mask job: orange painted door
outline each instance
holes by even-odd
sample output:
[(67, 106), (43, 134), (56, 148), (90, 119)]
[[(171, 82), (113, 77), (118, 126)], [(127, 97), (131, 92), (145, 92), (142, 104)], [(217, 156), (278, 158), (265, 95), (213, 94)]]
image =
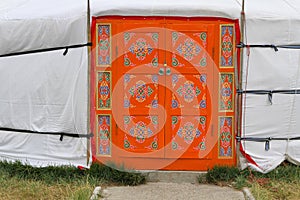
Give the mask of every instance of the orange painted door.
[(234, 165), (236, 160), (234, 150), (235, 146), (234, 141), (234, 99), (235, 91), (234, 87), (236, 23), (225, 19), (170, 18), (166, 17), (151, 18), (135, 17), (100, 17), (94, 21), (95, 30), (93, 34), (94, 50), (92, 54), (93, 58), (94, 81), (92, 85), (92, 89), (95, 100), (94, 104), (95, 116), (91, 116), (93, 128), (96, 134), (93, 151), (102, 162), (110, 161), (127, 165), (136, 169), (196, 170), (206, 170), (216, 165)]
[(165, 77), (160, 75), (160, 63), (165, 58), (164, 47), (164, 40), (165, 34), (159, 22), (154, 23), (152, 22), (150, 28), (148, 23), (142, 23), (139, 21), (128, 24), (120, 24), (118, 28), (117, 47), (120, 58), (117, 63), (118, 82), (118, 88), (117, 92), (121, 95), (118, 98), (118, 121), (119, 126), (117, 132), (119, 147), (122, 149), (121, 154), (129, 157), (164, 157), (164, 151), (163, 149), (165, 141), (165, 136), (163, 124), (161, 119), (164, 118), (164, 112), (162, 112), (161, 105), (164, 105), (164, 87)]
[[(166, 41), (167, 47), (167, 55), (166, 78), (167, 86), (166, 97), (167, 122), (165, 127), (166, 131), (166, 142), (170, 144), (166, 150), (166, 157), (179, 158), (199, 158), (199, 151), (206, 151), (206, 143), (209, 126), (211, 119), (211, 104), (212, 98), (210, 92), (213, 88), (213, 76), (212, 72), (213, 66), (213, 62), (211, 58), (214, 41), (213, 26), (208, 24), (201, 24), (169, 24), (167, 27)], [(207, 159), (211, 158), (211, 153), (203, 157)]]

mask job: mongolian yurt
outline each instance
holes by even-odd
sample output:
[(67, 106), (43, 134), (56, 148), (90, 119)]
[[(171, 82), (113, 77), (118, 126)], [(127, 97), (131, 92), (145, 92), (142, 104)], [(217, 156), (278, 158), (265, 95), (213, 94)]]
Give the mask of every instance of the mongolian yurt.
[(299, 58), (300, 40), (298, 24), (300, 25), (300, 4), (295, 0), (275, 1), (259, 0), (228, 0), (220, 1), (188, 0), (141, 1), (133, 0), (124, 1), (116, 0), (83, 0), (71, 1), (5, 0), (0, 2), (0, 159), (25, 163), (35, 166), (66, 165), (89, 167), (92, 161), (120, 165), (131, 169), (154, 170), (206, 170), (217, 165), (249, 167), (266, 174), (285, 160), (299, 165), (300, 156), (298, 112), (300, 104), (299, 93)]

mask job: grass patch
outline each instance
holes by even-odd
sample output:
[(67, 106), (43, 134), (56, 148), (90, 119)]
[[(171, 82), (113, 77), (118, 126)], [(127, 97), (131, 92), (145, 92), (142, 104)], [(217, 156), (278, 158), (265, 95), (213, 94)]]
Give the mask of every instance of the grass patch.
[(232, 181), (236, 179), (239, 173), (239, 169), (235, 167), (217, 166), (218, 167), (214, 167), (212, 170), (208, 170), (206, 177), (207, 182), (211, 183), (224, 182), (228, 182)]
[(111, 167), (100, 164), (93, 164), (89, 170), (83, 170), (73, 167), (53, 167), (37, 168), (27, 165), (23, 165), (19, 162), (12, 163), (6, 162), (0, 162), (0, 199), (79, 199), (89, 199), (93, 191), (96, 186), (111, 185), (137, 185), (145, 183), (145, 177), (139, 173), (134, 173), (133, 171), (117, 170), (116, 167), (111, 165)]
[(69, 184), (65, 183), (55, 184), (47, 184), (42, 181), (26, 180), (21, 180), (15, 177), (11, 178), (6, 178), (1, 175), (0, 182), (0, 199), (6, 200), (7, 199), (66, 199), (89, 199), (91, 195), (94, 188), (91, 184), (88, 184), (78, 181), (73, 184), (69, 183)]
[(104, 165), (95, 164), (91, 166), (89, 172), (92, 176), (100, 178), (109, 182), (116, 183), (124, 185), (129, 185), (133, 186), (143, 184), (146, 182), (146, 177), (140, 173), (137, 173), (132, 170), (125, 170), (124, 166), (117, 166), (111, 163), (112, 164), (108, 164), (108, 166)]
[(249, 187), (253, 195), (257, 199), (296, 199), (300, 199), (300, 193), (298, 192), (300, 189), (300, 167), (286, 162), (274, 170), (266, 174), (264, 174), (246, 169), (242, 171), (235, 167), (217, 166), (207, 172), (205, 180), (203, 177), (199, 177), (199, 183), (210, 183), (220, 185), (228, 185), (238, 189), (245, 187)]

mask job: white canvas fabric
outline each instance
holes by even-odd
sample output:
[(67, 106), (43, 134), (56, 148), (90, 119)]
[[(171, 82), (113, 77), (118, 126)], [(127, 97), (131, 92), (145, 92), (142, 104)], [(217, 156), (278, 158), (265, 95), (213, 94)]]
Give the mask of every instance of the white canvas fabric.
[(65, 165), (68, 166), (80, 166), (88, 168), (90, 166), (86, 163), (90, 163), (87, 156), (87, 140), (83, 138), (79, 139), (78, 138), (64, 137), (63, 141), (59, 140), (60, 136), (47, 135), (27, 134), (21, 134), (17, 132), (0, 132), (1, 136), (0, 145), (0, 161), (19, 161), (24, 164), (31, 165), (37, 167), (44, 167), (52, 165), (57, 166)]
[[(88, 54), (87, 47), (68, 50), (67, 56), (63, 56), (63, 50), (0, 58), (0, 127), (41, 132), (61, 132), (87, 135), (87, 111), (88, 99), (87, 88)], [(87, 1), (57, 0), (46, 1), (32, 0), (1, 0), (0, 5), (0, 55), (39, 49), (60, 47), (87, 43)], [(87, 155), (87, 138), (77, 138), (65, 137), (60, 142), (60, 136), (4, 131), (0, 131), (0, 160), (17, 160), (35, 166), (60, 165), (69, 165), (89, 167)]]
[[(289, 141), (288, 138), (300, 137), (299, 126), (300, 116), (298, 111), (300, 102), (299, 94), (273, 94), (272, 105), (270, 103), (267, 95), (247, 94), (244, 100), (242, 133), (242, 137), (275, 138), (287, 138), (287, 140), (274, 141), (270, 140), (270, 148), (267, 152), (265, 149), (265, 142), (254, 142), (252, 141), (242, 142), (242, 146), (246, 153), (251, 157), (252, 161), (248, 160), (242, 163), (243, 168), (249, 166), (261, 172), (266, 173), (277, 167), (285, 159), (299, 165), (300, 157), (297, 152), (300, 140)], [(254, 0), (245, 2), (245, 10), (246, 22), (244, 43), (251, 44), (295, 45), (300, 45), (300, 39), (299, 28), (300, 22), (300, 2), (295, 0), (285, 0), (287, 1), (276, 0), (271, 2), (266, 0)], [(292, 90), (299, 89), (300, 50), (290, 49), (280, 49), (276, 52), (271, 48), (251, 48), (248, 56), (245, 48), (242, 65), (243, 69), (243, 90)]]
[(237, 0), (221, 0), (223, 1), (213, 0), (208, 1), (206, 0), (149, 0), (145, 1), (133, 0), (127, 0), (126, 3), (122, 1), (118, 0), (91, 0), (91, 11), (94, 17), (95, 16), (118, 15), (123, 16), (170, 16), (197, 17), (201, 16), (210, 17), (221, 17), (233, 19), (237, 19), (240, 17), (241, 3)]
[(0, 55), (17, 52), (36, 49), (50, 48), (60, 46), (64, 46), (83, 43), (87, 43), (87, 35), (86, 31), (87, 27), (87, 1), (55, 0), (52, 1), (48, 0), (44, 1), (34, 0), (1, 0), (0, 7), (0, 42), (1, 46), (0, 51)]

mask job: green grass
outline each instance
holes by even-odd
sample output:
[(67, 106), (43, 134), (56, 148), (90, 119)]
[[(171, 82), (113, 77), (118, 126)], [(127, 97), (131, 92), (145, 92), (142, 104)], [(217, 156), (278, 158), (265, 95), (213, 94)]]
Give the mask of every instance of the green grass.
[(212, 170), (208, 170), (206, 177), (207, 182), (212, 183), (223, 182), (227, 182), (235, 180), (239, 174), (239, 169), (235, 167), (217, 166), (218, 167), (214, 167)]
[(115, 185), (137, 185), (145, 183), (145, 177), (139, 173), (134, 173), (133, 171), (117, 170), (115, 165), (110, 167), (100, 164), (93, 164), (89, 170), (80, 170), (74, 167), (55, 167), (35, 168), (28, 165), (23, 165), (19, 162), (12, 163), (4, 162), (0, 162), (0, 199), (79, 199), (89, 199), (93, 191), (96, 186)]
[(69, 183), (65, 183), (47, 184), (42, 181), (30, 180), (19, 179), (14, 177), (10, 178), (1, 175), (0, 182), (0, 199), (42, 199), (89, 199), (91, 195), (94, 188), (91, 184), (86, 183), (79, 181), (74, 182), (73, 184)]
[(247, 169), (241, 171), (235, 167), (217, 166), (207, 172), (205, 180), (203, 177), (199, 177), (199, 182), (210, 183), (220, 185), (228, 185), (232, 186), (237, 189), (240, 189), (244, 187), (249, 187), (254, 197), (259, 200), (270, 199), (300, 199), (300, 193), (298, 192), (300, 189), (300, 167), (285, 162), (274, 170), (266, 174), (264, 174)]
[(107, 165), (109, 166), (96, 164), (92, 165), (88, 173), (94, 177), (97, 177), (112, 183), (116, 183), (124, 185), (131, 185), (131, 186), (143, 184), (146, 182), (146, 177), (140, 173), (133, 172), (135, 171), (133, 170), (127, 170), (122, 166), (117, 166), (111, 163)]

